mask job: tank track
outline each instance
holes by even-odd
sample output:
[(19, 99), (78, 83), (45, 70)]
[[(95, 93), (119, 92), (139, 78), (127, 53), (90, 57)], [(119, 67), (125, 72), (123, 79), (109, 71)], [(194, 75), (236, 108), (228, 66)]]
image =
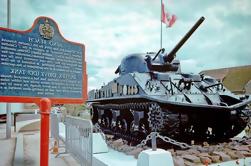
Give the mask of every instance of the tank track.
[[(231, 123), (224, 119), (228, 115), (223, 115), (218, 118), (213, 118), (211, 123), (216, 125), (210, 127), (204, 122), (215, 115), (209, 115), (201, 114), (201, 116), (192, 114), (178, 113), (174, 111), (171, 111), (165, 108), (158, 103), (154, 102), (142, 102), (140, 103), (109, 104), (92, 104), (91, 112), (93, 124), (98, 123), (102, 131), (106, 134), (111, 134), (118, 138), (121, 138), (128, 141), (130, 145), (131, 144), (137, 144), (141, 142), (145, 137), (153, 131), (157, 130), (161, 135), (167, 136), (173, 139), (180, 141), (189, 143), (193, 140), (200, 143), (205, 141), (210, 142), (218, 142), (225, 141), (234, 136), (240, 132), (245, 128), (246, 124), (246, 120), (239, 118), (239, 120), (236, 124), (237, 127), (233, 129), (233, 125), (230, 132)], [(151, 116), (155, 111), (157, 109), (150, 111), (154, 104), (160, 107), (161, 114)], [(228, 126), (228, 128), (222, 128), (222, 122), (229, 123), (229, 124), (223, 126)]]
[[(154, 103), (151, 102), (146, 102), (142, 103), (135, 103), (117, 104), (93, 105), (93, 111), (92, 118), (93, 124), (94, 124), (98, 123), (102, 131), (106, 134), (111, 134), (118, 138), (121, 138), (128, 141), (128, 142), (132, 144), (136, 144), (140, 142), (148, 135), (150, 131), (149, 128), (147, 112), (150, 105)], [(118, 113), (117, 115), (116, 117), (116, 113)]]

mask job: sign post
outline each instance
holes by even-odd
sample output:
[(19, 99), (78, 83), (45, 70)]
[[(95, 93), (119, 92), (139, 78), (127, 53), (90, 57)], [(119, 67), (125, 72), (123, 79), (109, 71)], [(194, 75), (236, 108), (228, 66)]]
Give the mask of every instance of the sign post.
[(49, 119), (51, 107), (51, 103), (50, 99), (46, 98), (42, 98), (40, 101), (40, 103), (39, 108), (40, 106), (41, 122), (40, 139), (40, 166), (44, 166), (45, 165), (47, 166), (49, 162), (48, 158), (49, 154), (48, 155), (49, 151)]
[(41, 116), (40, 164), (42, 166), (48, 166), (49, 134), (49, 118), (51, 105), (56, 104), (72, 104), (83, 103), (87, 98), (87, 80), (85, 56), (85, 46), (82, 44), (69, 41), (62, 36), (55, 21), (47, 17), (38, 17), (35, 21), (32, 27), (26, 31), (19, 31), (0, 27), (0, 102), (8, 102), (35, 103), (40, 106)]

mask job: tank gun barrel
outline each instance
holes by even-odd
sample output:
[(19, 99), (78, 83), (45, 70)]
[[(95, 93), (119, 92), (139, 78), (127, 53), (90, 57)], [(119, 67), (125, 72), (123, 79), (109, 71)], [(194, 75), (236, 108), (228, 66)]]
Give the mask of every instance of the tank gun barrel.
[(167, 62), (171, 63), (172, 61), (175, 57), (176, 52), (180, 49), (183, 45), (190, 37), (194, 32), (200, 25), (200, 24), (206, 19), (202, 16), (193, 26), (186, 34), (177, 44), (171, 51), (171, 52), (163, 57), (165, 62)]

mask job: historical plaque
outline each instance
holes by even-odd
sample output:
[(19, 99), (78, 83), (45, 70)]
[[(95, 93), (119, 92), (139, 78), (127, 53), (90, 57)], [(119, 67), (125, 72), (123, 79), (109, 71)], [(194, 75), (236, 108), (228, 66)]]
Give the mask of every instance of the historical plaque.
[(84, 45), (66, 40), (60, 33), (56, 22), (49, 18), (45, 17), (38, 17), (35, 21), (31, 29), (24, 31), (18, 31), (4, 28), (0, 28), (0, 102), (33, 102), (43, 97), (50, 98), (55, 103), (82, 103), (87, 97), (87, 79), (85, 57), (85, 49)]

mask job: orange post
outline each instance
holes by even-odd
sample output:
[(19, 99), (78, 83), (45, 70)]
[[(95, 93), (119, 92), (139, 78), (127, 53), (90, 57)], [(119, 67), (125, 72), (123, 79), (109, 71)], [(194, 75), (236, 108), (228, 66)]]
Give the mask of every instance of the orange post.
[(206, 165), (204, 166), (208, 166), (209, 162), (208, 160), (205, 160), (204, 164)]
[(40, 139), (40, 166), (48, 166), (49, 162), (49, 117), (51, 109), (51, 100), (47, 98), (42, 98), (40, 101), (40, 103), (39, 108), (40, 106), (41, 122)]
[(52, 153), (54, 154), (58, 154), (59, 153), (58, 146), (58, 141), (56, 139), (54, 142), (54, 145), (52, 149)]

